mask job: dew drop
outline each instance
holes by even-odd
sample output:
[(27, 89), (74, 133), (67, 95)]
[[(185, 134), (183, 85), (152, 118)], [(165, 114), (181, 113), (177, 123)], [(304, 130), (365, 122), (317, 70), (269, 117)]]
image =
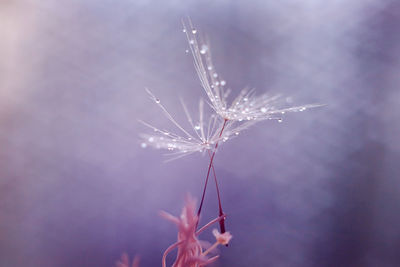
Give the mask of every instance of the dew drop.
[(202, 45), (201, 48), (200, 53), (202, 54), (206, 54), (206, 53), (208, 49), (207, 45)]
[(154, 138), (153, 137), (149, 137), (148, 140), (149, 142), (153, 142), (154, 140)]
[(238, 136), (239, 134), (239, 132), (235, 132), (235, 135)]
[(168, 144), (167, 145), (167, 149), (171, 151), (174, 150), (174, 145), (170, 143)]
[(215, 72), (213, 75), (214, 78), (217, 78), (218, 76), (217, 72), (216, 74)]
[(156, 98), (155, 101), (158, 105), (161, 101), (159, 100), (161, 99)]
[(183, 30), (183, 33), (186, 33), (186, 28), (183, 28), (182, 32)]
[(208, 70), (212, 70), (214, 68), (212, 66), (208, 66), (207, 68)]
[(200, 125), (196, 125), (194, 128), (196, 129), (194, 130), (200, 130), (201, 129)]
[(259, 110), (263, 113), (266, 113), (267, 111), (268, 110), (264, 107), (263, 107)]
[(197, 33), (197, 29), (193, 28), (192, 31), (193, 34), (196, 34)]
[(189, 49), (186, 49), (185, 52), (187, 55), (189, 53)]
[(248, 98), (246, 97), (242, 99), (244, 100), (242, 101), (247, 102), (248, 100)]
[(193, 45), (195, 42), (193, 39), (188, 42)]
[(284, 110), (283, 112), (282, 110), (281, 114), (285, 114)]
[(141, 143), (141, 147), (144, 148), (148, 147), (147, 146), (147, 144), (145, 143)]
[(279, 118), (278, 121), (280, 123), (282, 123), (283, 120), (281, 119), (283, 118)]
[(223, 80), (220, 82), (222, 86), (226, 85), (226, 81), (224, 80)]

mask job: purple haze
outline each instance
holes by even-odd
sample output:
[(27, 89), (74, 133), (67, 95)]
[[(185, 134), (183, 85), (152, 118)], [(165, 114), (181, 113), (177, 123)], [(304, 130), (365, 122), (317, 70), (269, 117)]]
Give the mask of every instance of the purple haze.
[[(221, 247), (221, 259), (213, 266), (297, 266), (400, 266), (400, 193), (400, 137), (400, 2), (387, 0), (321, 1), (195, 1), (61, 0), (57, 1), (3, 0), (0, 4), (0, 243), (0, 266), (70, 267), (75, 266), (111, 267), (123, 252), (141, 257), (141, 266), (160, 266), (163, 251), (176, 240), (176, 226), (158, 216), (159, 209), (179, 216), (187, 192), (199, 199), (207, 168), (207, 158), (197, 154), (165, 164), (164, 151), (141, 148), (138, 135), (147, 129), (136, 120), (141, 119), (163, 128), (172, 127), (145, 93), (144, 88), (149, 87), (180, 122), (186, 122), (177, 97), (182, 96), (192, 110), (204, 94), (194, 70), (191, 56), (184, 53), (187, 46), (180, 20), (188, 14), (200, 32), (208, 35), (216, 67), (234, 93), (247, 86), (256, 88), (257, 92), (280, 93), (289, 97), (297, 104), (326, 103), (327, 107), (287, 115), (281, 124), (274, 121), (261, 123), (220, 147), (215, 159), (215, 166), (220, 183), (227, 228), (234, 236), (228, 248)], [(217, 202), (214, 188), (210, 185), (205, 202), (202, 224), (217, 216)], [(200, 238), (214, 241), (210, 230)]]

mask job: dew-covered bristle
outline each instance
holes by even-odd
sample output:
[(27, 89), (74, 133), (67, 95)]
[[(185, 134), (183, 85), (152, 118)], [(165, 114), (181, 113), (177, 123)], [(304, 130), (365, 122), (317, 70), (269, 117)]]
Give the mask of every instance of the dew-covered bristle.
[(204, 152), (211, 149), (215, 143), (219, 141), (218, 129), (222, 122), (220, 118), (214, 114), (206, 115), (204, 111), (204, 101), (200, 98), (197, 119), (194, 119), (191, 115), (186, 105), (182, 99), (180, 99), (184, 112), (191, 127), (191, 130), (187, 130), (177, 122), (162, 104), (159, 98), (156, 97), (150, 90), (146, 89), (152, 101), (157, 104), (164, 114), (181, 133), (177, 133), (172, 131), (158, 128), (146, 122), (140, 121), (145, 126), (152, 130), (152, 133), (141, 134), (141, 147), (143, 148), (152, 147), (158, 149), (166, 149), (173, 158), (178, 158), (197, 152)]
[(193, 31), (194, 27), (190, 19), (182, 20), (183, 28), (183, 32), (185, 33), (193, 56), (195, 68), (203, 88), (208, 98), (210, 105), (218, 115), (225, 119), (239, 121), (239, 122), (253, 120), (261, 121), (266, 119), (273, 120), (282, 121), (282, 117), (277, 114), (283, 115), (289, 112), (296, 112), (303, 111), (310, 108), (321, 106), (317, 104), (289, 107), (285, 107), (286, 102), (281, 99), (279, 95), (271, 96), (264, 94), (256, 96), (254, 90), (242, 89), (239, 94), (228, 106), (228, 97), (231, 90), (225, 90), (226, 81), (221, 79), (219, 74), (218, 74), (212, 61), (209, 42), (205, 42), (199, 35), (197, 30)]

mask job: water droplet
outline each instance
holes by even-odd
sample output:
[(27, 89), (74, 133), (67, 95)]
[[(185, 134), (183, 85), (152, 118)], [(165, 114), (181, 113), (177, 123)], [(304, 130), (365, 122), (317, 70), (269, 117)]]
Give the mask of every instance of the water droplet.
[(148, 147), (147, 146), (147, 144), (145, 143), (141, 143), (141, 147), (144, 148)]
[(216, 74), (215, 72), (213, 75), (214, 78), (217, 78), (218, 76), (217, 72)]
[(201, 129), (200, 125), (196, 125), (194, 128), (196, 129), (194, 130), (200, 130)]
[(188, 42), (193, 45), (195, 42), (193, 39)]
[(208, 66), (207, 68), (208, 70), (212, 70), (214, 68), (212, 66)]
[(171, 151), (175, 149), (173, 148), (176, 147), (172, 144), (171, 143), (167, 144), (167, 149)]
[(267, 111), (268, 110), (264, 107), (263, 107), (259, 110), (263, 113), (266, 113)]
[(197, 29), (193, 28), (192, 31), (193, 34), (196, 34), (197, 33)]
[(193, 138), (189, 137), (188, 140), (191, 141), (192, 139)]
[(280, 123), (283, 121), (282, 118), (279, 118), (278, 121)]
[(185, 52), (187, 55), (189, 53), (189, 49), (186, 49)]
[(281, 114), (285, 114), (284, 110), (283, 112), (282, 110)]
[(239, 134), (239, 132), (235, 132), (235, 135), (238, 136)]
[(219, 81), (216, 81), (215, 84), (217, 86), (220, 84)]
[(202, 54), (206, 54), (206, 53), (208, 49), (207, 45), (202, 45), (201, 48), (200, 53)]
[(161, 102), (160, 99), (156, 98), (155, 97), (155, 102), (158, 104)]
[(149, 137), (148, 140), (149, 142), (153, 142), (154, 140), (154, 138), (153, 137)]
[(242, 101), (247, 102), (248, 100), (248, 98), (246, 97), (242, 99), (244, 100)]
[(229, 138), (225, 136), (224, 138), (223, 136), (223, 142), (226, 142)]
[(306, 109), (307, 108), (304, 107), (300, 108), (300, 111), (305, 111)]
[(183, 33), (186, 33), (186, 28), (183, 28), (182, 32), (183, 30)]
[(223, 80), (220, 82), (222, 86), (226, 85), (226, 81), (224, 80)]

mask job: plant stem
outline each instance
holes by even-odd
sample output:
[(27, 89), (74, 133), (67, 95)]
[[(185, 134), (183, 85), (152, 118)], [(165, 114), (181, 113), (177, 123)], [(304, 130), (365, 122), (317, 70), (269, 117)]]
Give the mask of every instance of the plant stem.
[[(200, 204), (197, 214), (199, 218), (202, 208), (209, 177), (211, 168), (213, 169), (215, 183), (216, 185), (218, 199), (219, 205), (219, 216), (223, 215), (222, 207), (220, 199), (220, 195), (216, 176), (215, 171), (213, 164), (213, 162), (217, 148), (218, 148), (219, 141), (217, 141), (215, 145), (214, 150), (211, 156), (206, 178), (202, 196)], [(220, 225), (221, 233), (225, 233), (225, 222), (224, 224), (225, 219), (221, 219), (219, 222)], [(221, 130), (219, 136), (220, 139), (227, 123), (228, 119), (225, 119)]]

